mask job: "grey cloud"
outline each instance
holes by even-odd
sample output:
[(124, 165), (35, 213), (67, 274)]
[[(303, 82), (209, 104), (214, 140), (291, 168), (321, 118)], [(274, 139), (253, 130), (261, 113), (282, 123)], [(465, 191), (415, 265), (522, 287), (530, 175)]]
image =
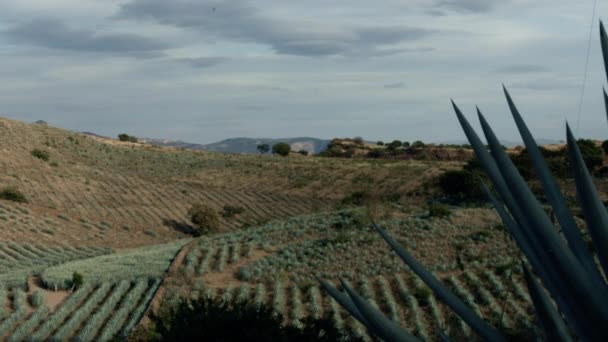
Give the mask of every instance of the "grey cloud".
[(58, 20), (45, 18), (38, 18), (30, 21), (21, 23), (5, 31), (8, 36), (17, 42), (54, 49), (77, 51), (108, 53), (123, 53), (132, 54), (141, 57), (154, 57), (162, 54), (162, 50), (168, 47), (166, 44), (138, 35), (125, 33), (101, 34), (91, 30), (77, 30), (69, 27)]
[(535, 90), (542, 90), (565, 89), (571, 89), (580, 87), (580, 85), (570, 81), (558, 79), (546, 78), (542, 78), (540, 79), (536, 79), (525, 81), (519, 81), (510, 83), (506, 83), (508, 88), (517, 88)]
[(187, 64), (195, 68), (207, 68), (221, 63), (227, 59), (224, 57), (200, 57), (196, 58), (179, 58), (175, 59), (175, 61)]
[(545, 72), (550, 70), (543, 65), (533, 64), (513, 64), (515, 65), (510, 65), (496, 69), (497, 72), (504, 73), (532, 73)]
[(446, 15), (445, 11), (451, 11), (465, 13), (483, 13), (488, 12), (495, 8), (498, 4), (503, 2), (498, 0), (439, 0), (434, 3), (432, 7), (427, 13), (434, 15)]
[(405, 82), (395, 82), (393, 83), (388, 83), (383, 86), (386, 89), (392, 89), (403, 88), (405, 86), (404, 83)]
[(210, 40), (221, 39), (262, 44), (269, 46), (279, 54), (310, 56), (350, 55), (371, 52), (382, 46), (421, 39), (434, 33), (434, 31), (421, 28), (402, 26), (339, 28), (319, 28), (309, 23), (300, 23), (296, 21), (287, 21), (266, 15), (251, 3), (240, 0), (201, 2), (193, 0), (178, 0), (174, 1), (156, 0), (134, 0), (121, 6), (115, 18), (122, 19), (152, 20), (161, 24), (195, 30)]

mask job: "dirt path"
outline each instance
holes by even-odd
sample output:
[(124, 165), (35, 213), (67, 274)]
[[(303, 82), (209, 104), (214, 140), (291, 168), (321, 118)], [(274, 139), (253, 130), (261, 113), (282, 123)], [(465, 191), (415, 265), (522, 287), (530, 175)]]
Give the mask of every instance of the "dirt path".
[(193, 240), (183, 246), (179, 253), (176, 256), (169, 267), (166, 274), (161, 283), (159, 288), (152, 299), (142, 319), (139, 324), (146, 325), (150, 322), (148, 316), (151, 311), (158, 312), (163, 297), (166, 291), (167, 286), (166, 285), (169, 280), (174, 277), (178, 273), (179, 269), (188, 253), (198, 242), (198, 240)]
[[(54, 291), (43, 288), (41, 278), (38, 276), (30, 276), (27, 280), (28, 296), (30, 296), (37, 290), (42, 291), (44, 298), (44, 302), (51, 312), (54, 312), (57, 307), (70, 295), (70, 292), (63, 290)], [(28, 303), (27, 307), (29, 311), (33, 311), (33, 309)]]
[(239, 286), (243, 284), (243, 282), (235, 277), (235, 272), (240, 268), (248, 264), (256, 261), (272, 253), (262, 250), (253, 250), (250, 257), (244, 257), (237, 262), (232, 264), (228, 264), (222, 272), (209, 272), (202, 276), (205, 286), (213, 288), (224, 288), (230, 286)]

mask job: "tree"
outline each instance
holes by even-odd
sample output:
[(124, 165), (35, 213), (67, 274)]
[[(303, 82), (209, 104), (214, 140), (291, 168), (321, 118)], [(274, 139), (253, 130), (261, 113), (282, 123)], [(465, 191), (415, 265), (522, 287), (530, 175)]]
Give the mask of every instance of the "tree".
[(195, 229), (193, 233), (194, 236), (200, 236), (212, 232), (218, 231), (220, 227), (220, 222), (218, 213), (212, 208), (206, 205), (201, 203), (197, 203), (192, 206), (187, 213), (190, 220), (195, 225)]
[(83, 275), (75, 271), (76, 272), (73, 272), (72, 280), (72, 284), (74, 289), (78, 289), (82, 286), (84, 282)]
[(392, 142), (387, 145), (388, 149), (395, 150), (402, 146), (402, 142), (399, 140), (393, 140)]
[(300, 154), (306, 156), (308, 156), (309, 152), (306, 150), (302, 149), (297, 152)]
[(268, 153), (270, 149), (270, 148), (269, 144), (265, 143), (263, 144), (261, 144), (257, 145), (257, 150), (262, 154)]
[(414, 141), (411, 145), (411, 147), (416, 148), (422, 148), (426, 145), (422, 142), (423, 141), (418, 140)]
[(273, 154), (277, 154), (283, 156), (288, 156), (291, 151), (291, 146), (288, 144), (284, 142), (280, 142), (278, 143), (273, 145), (272, 148), (272, 152)]
[(384, 146), (384, 142), (382, 141), (377, 141), (376, 145), (380, 146)]
[(402, 147), (405, 148), (406, 148), (410, 147), (410, 143), (407, 141), (403, 141), (402, 143)]

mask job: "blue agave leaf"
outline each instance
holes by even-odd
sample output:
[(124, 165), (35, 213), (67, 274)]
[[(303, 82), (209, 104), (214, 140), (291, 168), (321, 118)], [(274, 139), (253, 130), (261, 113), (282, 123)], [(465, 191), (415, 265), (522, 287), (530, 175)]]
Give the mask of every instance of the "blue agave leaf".
[[(490, 191), (484, 182), (480, 181), (486, 194), (497, 211), (506, 227), (530, 263), (537, 271), (544, 284), (551, 293), (568, 293), (562, 282), (556, 280), (555, 275), (548, 271), (548, 269), (543, 263), (540, 254), (531, 245), (530, 241), (532, 241), (527, 230), (521, 228), (509, 215), (503, 206)], [(573, 311), (561, 296), (556, 296), (555, 299), (559, 307), (565, 312), (567, 317), (576, 317)]]
[(339, 291), (333, 286), (327, 282), (317, 277), (317, 279), (321, 285), (329, 295), (333, 298), (343, 307), (356, 319), (369, 329), (369, 324), (362, 314), (359, 311), (348, 295)]
[(586, 245), (562, 194), (543, 157), (535, 141), (522, 118), (506, 88), (503, 85), (503, 90), (514, 119), (526, 146), (531, 160), (540, 180), (547, 198), (552, 207), (564, 234), (573, 253), (585, 268), (589, 275), (593, 277), (596, 282), (596, 286), (606, 287), (606, 284), (600, 274), (593, 258)]
[(420, 340), (408, 332), (400, 327), (395, 323), (387, 318), (377, 309), (370, 304), (344, 282), (341, 282), (344, 288), (359, 311), (365, 318), (369, 325), (370, 330), (376, 335), (385, 341), (390, 342), (394, 341), (411, 342), (417, 342)]
[[(520, 206), (520, 202), (514, 198), (510, 188), (506, 183), (495, 161), (489, 154), (485, 147), (467, 120), (457, 106), (451, 101), (458, 119), (482, 166), (488, 175), (495, 187), (507, 206), (511, 214), (522, 232), (520, 240), (527, 241), (530, 247), (528, 251), (530, 261), (536, 254), (538, 259), (543, 261), (532, 263), (537, 273), (543, 278), (543, 282), (552, 293), (560, 308), (572, 323), (579, 335), (584, 336), (585, 331), (589, 331), (589, 324), (582, 320), (578, 321), (576, 312), (578, 305), (570, 296), (568, 290), (561, 290), (564, 286), (562, 279), (562, 272), (560, 268), (554, 261), (552, 257), (548, 256), (549, 250), (543, 246), (543, 242), (534, 234), (533, 225), (528, 218), (528, 214)], [(534, 250), (534, 255), (529, 252)]]
[(607, 35), (602, 21), (600, 19), (600, 39), (603, 58), (607, 80), (608, 78), (608, 37)]
[(590, 175), (584, 162), (579, 148), (573, 135), (567, 124), (567, 134), (568, 150), (577, 188), (577, 196), (585, 217), (587, 228), (591, 235), (605, 273), (608, 274), (608, 213), (599, 197)]
[[(582, 266), (567, 247), (538, 202), (505, 152), (482, 114), (478, 112), (480, 121), (492, 153), (501, 173), (521, 206), (526, 208), (526, 216), (531, 224), (528, 228), (537, 238), (535, 248), (541, 248), (546, 251), (547, 258), (542, 258), (545, 263), (559, 270), (560, 277), (569, 293), (551, 293), (555, 296), (562, 296), (576, 315), (576, 317), (568, 317), (581, 325), (576, 331), (583, 337), (594, 339), (602, 338), (608, 341), (608, 332), (593, 331), (592, 327), (600, 326), (608, 321), (608, 310), (598, 303), (608, 303), (608, 297), (603, 289), (597, 289), (592, 277), (587, 274)], [(589, 329), (584, 329), (582, 325), (589, 325)]]
[(475, 331), (482, 337), (487, 340), (494, 341), (505, 341), (504, 337), (494, 328), (482, 319), (469, 307), (459, 298), (448, 289), (438, 280), (421, 264), (402, 247), (385, 231), (375, 224), (373, 225), (390, 246), (413, 271), (430, 287), (440, 300), (452, 308), (452, 310), (456, 313)]
[(528, 269), (526, 265), (522, 262), (522, 265), (528, 289), (538, 318), (548, 341), (559, 341), (568, 342), (573, 341), (563, 320), (537, 281)]

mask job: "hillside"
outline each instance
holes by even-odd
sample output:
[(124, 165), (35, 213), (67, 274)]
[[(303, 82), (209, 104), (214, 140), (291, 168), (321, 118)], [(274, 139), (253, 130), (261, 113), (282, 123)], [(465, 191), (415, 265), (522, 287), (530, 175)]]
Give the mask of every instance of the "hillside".
[[(349, 281), (390, 316), (425, 339), (436, 339), (437, 322), (444, 322), (457, 341), (472, 337), (468, 326), (450, 318), (449, 310), (431, 296), (425, 286), (401, 263), (367, 224), (374, 218), (485, 317), (494, 317), (504, 310), (503, 326), (520, 332), (529, 328), (531, 306), (517, 261), (517, 252), (492, 209), (447, 207), (442, 217), (427, 211), (436, 178), (447, 170), (460, 170), (466, 158), (427, 148), (427, 160), (316, 157), (228, 154), (127, 142), (72, 132), (45, 125), (0, 119), (0, 192), (8, 187), (24, 193), (27, 204), (0, 199), (0, 297), (0, 338), (15, 340), (31, 335), (41, 339), (106, 340), (131, 333), (147, 313), (183, 298), (215, 297), (227, 301), (246, 301), (267, 306), (284, 315), (287, 323), (297, 325), (307, 316), (329, 315), (343, 327), (368, 340), (368, 334), (318, 287), (314, 274), (336, 282), (339, 277)], [(195, 202), (203, 202), (221, 213), (224, 206), (241, 207), (244, 212), (220, 218), (221, 232), (193, 239), (187, 211)], [(84, 284), (74, 292), (74, 271), (83, 275)], [(503, 288), (513, 294), (502, 310), (497, 307), (505, 299)], [(607, 188), (603, 179), (599, 188)]]

